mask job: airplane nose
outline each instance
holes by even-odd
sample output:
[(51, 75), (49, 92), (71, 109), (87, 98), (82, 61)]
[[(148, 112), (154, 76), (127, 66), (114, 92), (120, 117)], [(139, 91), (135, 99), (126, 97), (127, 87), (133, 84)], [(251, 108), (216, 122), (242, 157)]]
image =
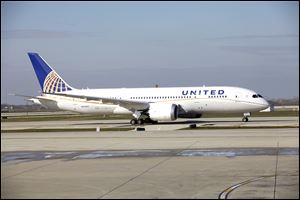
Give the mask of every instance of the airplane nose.
[(269, 107), (270, 105), (267, 100), (263, 99), (262, 98), (263, 109), (265, 109)]

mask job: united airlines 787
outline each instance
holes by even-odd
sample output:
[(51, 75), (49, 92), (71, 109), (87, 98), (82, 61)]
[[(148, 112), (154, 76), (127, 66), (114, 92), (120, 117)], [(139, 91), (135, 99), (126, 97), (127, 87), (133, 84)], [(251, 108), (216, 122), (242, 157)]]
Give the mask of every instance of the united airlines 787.
[(43, 92), (40, 96), (31, 97), (27, 96), (32, 101), (45, 107), (71, 111), (82, 113), (105, 114), (131, 114), (133, 117), (130, 124), (156, 123), (158, 121), (172, 121), (178, 118), (197, 118), (201, 117), (203, 113), (244, 113), (243, 121), (247, 122), (251, 112), (259, 111), (265, 109), (269, 106), (268, 102), (259, 94), (251, 90), (239, 87), (217, 86), (189, 87), (172, 87), (150, 88), (131, 88), (109, 89), (75, 89), (62, 79), (38, 53), (28, 53), (30, 59)]

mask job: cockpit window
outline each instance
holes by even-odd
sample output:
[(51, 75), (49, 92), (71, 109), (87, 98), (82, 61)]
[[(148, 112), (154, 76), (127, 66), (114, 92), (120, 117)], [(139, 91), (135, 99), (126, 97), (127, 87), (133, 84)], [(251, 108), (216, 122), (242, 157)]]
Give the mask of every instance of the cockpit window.
[(260, 94), (259, 94), (255, 94), (251, 96), (254, 98), (260, 98), (258, 97), (263, 98)]

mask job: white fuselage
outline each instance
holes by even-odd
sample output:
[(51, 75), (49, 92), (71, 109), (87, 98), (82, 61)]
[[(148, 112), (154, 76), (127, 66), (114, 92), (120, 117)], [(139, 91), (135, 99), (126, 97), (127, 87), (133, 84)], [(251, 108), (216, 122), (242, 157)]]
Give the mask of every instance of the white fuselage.
[[(132, 88), (110, 89), (84, 89), (80, 90), (76, 89), (67, 92), (67, 94), (73, 94), (85, 96), (90, 96), (102, 98), (109, 98), (141, 102), (169, 104), (173, 104), (180, 105), (179, 116), (180, 118), (180, 114), (195, 115), (214, 112), (223, 113), (238, 113), (253, 112), (263, 110), (269, 106), (268, 102), (263, 97), (252, 97), (257, 94), (255, 92), (244, 88), (223, 86), (206, 86), (202, 87), (176, 87), (154, 88)], [(55, 100), (56, 103), (50, 103), (41, 99), (39, 100), (42, 104), (52, 108), (56, 108), (84, 113), (105, 114), (132, 114), (133, 112), (123, 107), (117, 105), (100, 103), (102, 101), (92, 100), (88, 101), (84, 99), (61, 96), (49, 94), (45, 94), (41, 97), (48, 99)]]

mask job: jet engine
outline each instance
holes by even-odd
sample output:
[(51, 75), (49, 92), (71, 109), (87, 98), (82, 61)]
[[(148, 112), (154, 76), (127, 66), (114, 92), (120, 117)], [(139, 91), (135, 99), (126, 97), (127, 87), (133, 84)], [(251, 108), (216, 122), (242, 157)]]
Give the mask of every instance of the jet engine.
[(156, 103), (151, 103), (149, 109), (148, 113), (150, 118), (151, 119), (156, 121), (163, 120), (169, 121), (172, 120), (176, 120), (178, 116), (178, 106), (175, 104)]

